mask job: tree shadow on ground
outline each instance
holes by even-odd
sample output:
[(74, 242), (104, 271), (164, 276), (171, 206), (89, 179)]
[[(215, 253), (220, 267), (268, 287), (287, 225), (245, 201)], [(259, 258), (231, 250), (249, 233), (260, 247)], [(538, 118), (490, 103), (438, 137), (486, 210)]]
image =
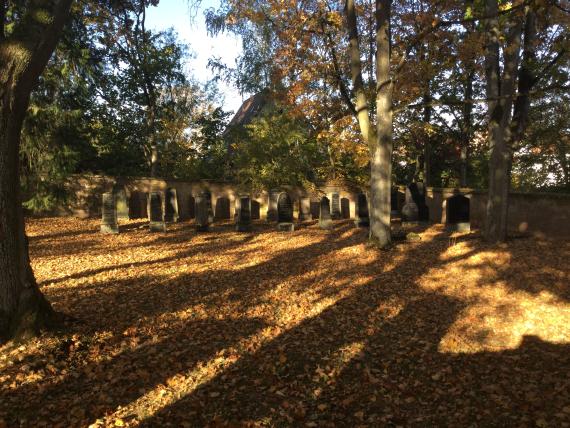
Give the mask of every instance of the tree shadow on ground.
[[(11, 422), (23, 417), (30, 426), (50, 414), (61, 417), (62, 408), (68, 410), (66, 422), (86, 424), (145, 398), (152, 397), (153, 409), (140, 405), (138, 413), (123, 415), (127, 421), (136, 418), (148, 426), (182, 425), (199, 426), (248, 422), (271, 425), (348, 426), (366, 425), (387, 426), (462, 426), (467, 425), (494, 426), (557, 425), (569, 419), (562, 409), (568, 405), (570, 346), (547, 343), (528, 336), (514, 350), (455, 354), (443, 351), (441, 342), (468, 306), (477, 303), (424, 288), (422, 282), (433, 270), (464, 261), (484, 247), (477, 241), (469, 241), (467, 251), (442, 259), (449, 245), (443, 232), (425, 241), (402, 244), (387, 253), (367, 248), (374, 258), (358, 252), (366, 241), (366, 231), (351, 232), (348, 226), (341, 225), (333, 231), (312, 231), (323, 239), (288, 251), (278, 252), (252, 265), (235, 270), (225, 264), (203, 273), (178, 273), (175, 278), (160, 275), (160, 264), (152, 273), (127, 280), (110, 280), (78, 287), (93, 294), (66, 296), (64, 304), (90, 317), (82, 333), (82, 343), (72, 342), (56, 353), (67, 371), (48, 384), (27, 383), (14, 390), (1, 389), (0, 403), (15, 395), (28, 398), (19, 402), (19, 409), (8, 409)], [(271, 304), (276, 292), (284, 287), (290, 298), (280, 315), (272, 318), (258, 309)], [(285, 322), (298, 294), (310, 293), (310, 305), (299, 310), (308, 312), (297, 322)], [(235, 251), (238, 256), (246, 259), (259, 249), (240, 250), (240, 242), (221, 244), (219, 251)], [(281, 332), (252, 347), (249, 339), (267, 329)], [(39, 364), (38, 371), (48, 362), (33, 356), (19, 365)], [(203, 366), (202, 377), (188, 380), (188, 373)], [(181, 263), (192, 249), (183, 248), (177, 253)], [(107, 341), (87, 340), (100, 334), (111, 334)], [(358, 251), (338, 260), (338, 251)], [(78, 408), (72, 397), (81, 397), (84, 408)], [(174, 380), (185, 387), (169, 388)], [(217, 241), (228, 235), (222, 234), (213, 236)], [(49, 295), (58, 300), (56, 288)], [(300, 235), (284, 235), (288, 240)]]

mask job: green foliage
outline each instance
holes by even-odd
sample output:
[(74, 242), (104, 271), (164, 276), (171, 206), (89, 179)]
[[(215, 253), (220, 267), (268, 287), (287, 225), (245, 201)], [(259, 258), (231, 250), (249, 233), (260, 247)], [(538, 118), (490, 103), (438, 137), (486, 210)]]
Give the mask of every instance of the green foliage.
[(291, 185), (301, 185), (316, 181), (315, 168), (324, 161), (324, 157), (318, 146), (314, 137), (310, 134), (308, 125), (301, 120), (296, 119), (285, 110), (276, 108), (269, 108), (261, 115), (253, 120), (250, 124), (232, 129), (227, 137), (227, 141), (230, 146), (231, 159), (236, 181), (245, 188), (256, 190), (271, 188), (286, 184)]

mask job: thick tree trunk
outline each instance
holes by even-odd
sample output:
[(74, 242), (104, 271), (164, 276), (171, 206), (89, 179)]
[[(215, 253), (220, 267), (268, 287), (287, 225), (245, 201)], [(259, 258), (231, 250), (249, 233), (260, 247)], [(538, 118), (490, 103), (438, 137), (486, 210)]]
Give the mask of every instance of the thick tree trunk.
[(23, 339), (35, 334), (51, 318), (52, 312), (51, 308), (37, 287), (28, 256), (28, 251), (21, 203), (18, 164), (19, 166), (19, 139), (24, 112), (11, 112), (3, 102), (0, 114), (0, 269), (1, 273), (0, 278), (0, 341), (10, 338)]
[(426, 92), (423, 97), (423, 102), (425, 103), (423, 115), (424, 129), (425, 127), (424, 136), (424, 152), (423, 156), (424, 160), (423, 167), (423, 181), (426, 186), (431, 186), (431, 178), (432, 148), (428, 128), (431, 121), (432, 111), (432, 107), (428, 104), (432, 101), (429, 91), (429, 82), (428, 80)]
[(391, 168), (392, 146), (392, 97), (393, 85), (390, 75), (390, 26), (391, 0), (376, 0), (376, 119), (376, 128), (372, 124), (367, 96), (363, 84), (356, 11), (354, 0), (345, 0), (346, 23), (348, 31), (351, 75), (356, 97), (356, 107), (355, 112), (363, 138), (370, 148), (371, 168), (369, 212), (370, 220), (370, 240), (381, 248), (391, 245), (390, 219), (391, 203)]
[(389, 246), (391, 242), (390, 220), (391, 204), (391, 184), (393, 140), (393, 119), (392, 100), (393, 84), (391, 78), (390, 67), (391, 51), (390, 30), (391, 0), (376, 0), (376, 19), (377, 23), (376, 40), (376, 80), (377, 84), (376, 99), (377, 129), (376, 127), (377, 141), (376, 147), (372, 150), (371, 167), (370, 233), (370, 239), (382, 248)]
[(501, 242), (507, 239), (508, 201), (510, 187), (512, 158), (510, 125), (518, 64), (521, 33), (521, 22), (515, 18), (507, 30), (503, 66), (504, 70), (501, 77), (499, 52), (500, 42), (500, 30), (498, 20), (498, 0), (487, 0), (486, 5), (487, 15), (496, 17), (488, 20), (487, 35), (487, 44), (485, 56), (485, 69), (486, 73), (489, 122), (488, 128), (490, 153), (489, 168), (489, 181), (488, 198), (486, 210), (485, 237), (489, 242)]
[(470, 62), (466, 79), (464, 83), (464, 96), (466, 101), (463, 107), (463, 123), (461, 148), (460, 157), (460, 187), (468, 187), (468, 168), (469, 146), (472, 134), (473, 126), (473, 121), (472, 114), (473, 106), (472, 102), (473, 96), (473, 89), (474, 73)]
[[(21, 202), (19, 175), (19, 153), (21, 128), (27, 109), (31, 92), (54, 50), (69, 12), (72, 0), (48, 1), (35, 0), (28, 3), (26, 11), (9, 35), (0, 37), (0, 340), (15, 339), (23, 339), (36, 334), (53, 319), (53, 312), (49, 304), (38, 289), (30, 263)], [(42, 20), (38, 20), (36, 16), (42, 16)]]

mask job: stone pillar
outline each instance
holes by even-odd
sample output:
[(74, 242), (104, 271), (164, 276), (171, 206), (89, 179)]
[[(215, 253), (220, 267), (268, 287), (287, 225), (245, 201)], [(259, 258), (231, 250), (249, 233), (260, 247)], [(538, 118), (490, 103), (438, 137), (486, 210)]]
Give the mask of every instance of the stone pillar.
[(151, 232), (166, 232), (166, 225), (164, 221), (164, 216), (163, 205), (162, 201), (161, 192), (154, 191), (150, 193), (149, 202), (149, 208), (150, 222), (149, 227)]
[(119, 233), (115, 195), (112, 191), (107, 193), (103, 193), (102, 198), (102, 219), (100, 229), (101, 233), (110, 234), (114, 234)]

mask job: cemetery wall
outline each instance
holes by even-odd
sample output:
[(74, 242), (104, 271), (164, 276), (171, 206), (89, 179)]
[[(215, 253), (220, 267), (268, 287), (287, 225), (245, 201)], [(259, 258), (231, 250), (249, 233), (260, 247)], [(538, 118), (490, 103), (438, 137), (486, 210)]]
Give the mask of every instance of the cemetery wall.
[[(526, 233), (556, 237), (570, 237), (570, 194), (542, 193), (533, 193), (511, 192), (509, 199), (508, 224), (509, 231), (516, 233)], [(483, 227), (486, 215), (487, 191), (464, 188), (460, 189), (454, 188), (428, 188), (426, 190), (426, 203), (429, 208), (430, 221), (436, 223), (446, 223), (446, 202), (449, 198), (459, 194), (470, 199), (470, 217), (471, 227), (476, 229)], [(405, 188), (398, 189), (403, 193)]]
[[(138, 193), (141, 198), (145, 198), (152, 188), (165, 192), (169, 188), (176, 188), (179, 218), (185, 220), (193, 217), (193, 197), (204, 191), (211, 193), (215, 219), (233, 219), (236, 208), (236, 202), (242, 192), (232, 183), (203, 180), (194, 182), (136, 177), (128, 177), (120, 178), (96, 175), (73, 175), (68, 182), (69, 202), (57, 211), (62, 215), (73, 215), (81, 218), (101, 216), (101, 208), (102, 194), (111, 191), (116, 186), (123, 186), (129, 198)], [(509, 202), (509, 228), (510, 232), (538, 234), (556, 237), (570, 237), (570, 194), (534, 193), (511, 192)], [(298, 187), (286, 186), (252, 195), (252, 203), (256, 203), (260, 219), (266, 219), (269, 206), (270, 193), (286, 191), (293, 201), (295, 219), (299, 218), (300, 201), (304, 198), (310, 199), (311, 205), (318, 203), (324, 194), (330, 198), (332, 192), (338, 193), (341, 200), (348, 209), (343, 210), (343, 218), (355, 218), (358, 195), (361, 191), (357, 186), (347, 182), (321, 183), (318, 188), (311, 191)], [(434, 223), (447, 223), (447, 201), (453, 196), (462, 195), (469, 199), (469, 219), (473, 230), (484, 226), (487, 195), (486, 191), (467, 188), (437, 188), (427, 187), (425, 194), (426, 205), (429, 209), (429, 220)], [(397, 208), (400, 212), (405, 202), (405, 186), (399, 186), (396, 200)], [(146, 217), (147, 213), (144, 209), (139, 217)], [(314, 219), (318, 214), (318, 208), (316, 214), (311, 207)]]
[[(233, 219), (236, 208), (236, 202), (243, 193), (235, 184), (231, 183), (206, 180), (191, 182), (180, 180), (155, 179), (146, 177), (114, 177), (98, 175), (72, 175), (67, 183), (69, 198), (66, 204), (58, 209), (58, 215), (73, 215), (80, 218), (97, 217), (101, 215), (101, 202), (103, 193), (110, 192), (117, 187), (124, 187), (129, 200), (134, 200), (133, 195), (143, 197), (153, 189), (163, 192), (170, 188), (176, 189), (179, 217), (181, 221), (193, 217), (193, 197), (204, 191), (210, 191), (215, 220)], [(300, 203), (301, 198), (308, 198), (312, 201), (319, 201), (321, 196), (333, 192), (338, 193), (340, 199), (348, 200), (350, 219), (355, 217), (357, 195), (361, 191), (356, 186), (345, 182), (323, 183), (316, 189), (308, 190), (293, 186), (283, 186), (278, 189), (260, 192), (251, 196), (259, 212), (259, 218), (266, 219), (268, 211), (270, 192), (286, 192), (292, 199), (294, 206), (294, 217), (298, 218)], [(141, 213), (139, 217), (146, 217), (147, 211)]]

